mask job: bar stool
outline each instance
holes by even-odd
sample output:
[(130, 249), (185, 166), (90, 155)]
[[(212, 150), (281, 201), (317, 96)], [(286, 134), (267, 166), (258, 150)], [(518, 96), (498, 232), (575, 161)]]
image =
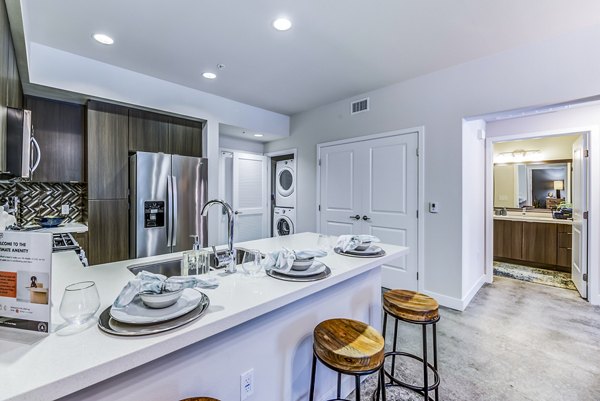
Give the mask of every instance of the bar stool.
[[(438, 389), (440, 380), (437, 370), (437, 340), (436, 325), (440, 318), (438, 310), (439, 306), (436, 300), (426, 295), (417, 292), (405, 290), (391, 290), (384, 293), (383, 298), (384, 319), (383, 328), (384, 336), (386, 332), (388, 314), (395, 319), (393, 343), (393, 351), (385, 353), (385, 358), (392, 357), (391, 372), (384, 371), (384, 375), (391, 380), (385, 386), (400, 386), (422, 394), (425, 400), (433, 400), (429, 395), (430, 391), (435, 390), (435, 401), (439, 399)], [(398, 324), (399, 320), (409, 323), (422, 325), (423, 358), (410, 353), (397, 351)], [(423, 365), (423, 386), (417, 386), (401, 381), (395, 377), (395, 361), (396, 357), (408, 357), (420, 361)], [(433, 335), (433, 365), (428, 362), (427, 339), (427, 328), (431, 324)], [(428, 385), (428, 370), (431, 370), (434, 376), (434, 384)]]
[(180, 401), (220, 401), (214, 398), (204, 397), (194, 397), (190, 398), (187, 398)]
[(383, 401), (386, 401), (383, 370), (385, 340), (380, 333), (372, 327), (364, 323), (355, 320), (338, 318), (327, 320), (318, 324), (314, 330), (314, 342), (309, 401), (314, 401), (314, 393), (317, 359), (324, 365), (338, 373), (337, 380), (337, 400), (341, 400), (341, 374), (353, 375), (355, 380), (356, 401), (360, 401), (360, 377), (379, 371), (379, 378), (378, 391), (381, 384)]

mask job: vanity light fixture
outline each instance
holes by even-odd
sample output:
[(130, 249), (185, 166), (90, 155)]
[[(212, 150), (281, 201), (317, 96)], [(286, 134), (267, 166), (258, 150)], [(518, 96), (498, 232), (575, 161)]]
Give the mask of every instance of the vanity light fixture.
[(290, 29), (292, 25), (291, 21), (289, 19), (285, 18), (279, 18), (274, 21), (273, 22), (273, 26), (276, 30), (281, 31), (286, 31)]
[(105, 34), (100, 33), (96, 33), (91, 36), (98, 42), (105, 45), (112, 45), (114, 42), (114, 40), (109, 36)]
[(541, 150), (530, 150), (518, 149), (520, 150), (515, 150), (511, 152), (505, 152), (499, 153), (499, 156), (506, 157), (508, 156), (514, 158), (525, 158), (529, 156), (532, 156), (541, 154)]
[(211, 79), (211, 80), (216, 78), (216, 74), (215, 74), (211, 72), (204, 72), (202, 75), (203, 77), (207, 79)]

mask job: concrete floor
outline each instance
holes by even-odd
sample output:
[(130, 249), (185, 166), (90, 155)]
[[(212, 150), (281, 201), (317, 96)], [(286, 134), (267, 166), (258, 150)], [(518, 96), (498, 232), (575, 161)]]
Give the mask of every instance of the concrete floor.
[[(463, 313), (443, 308), (438, 328), (439, 372), (441, 377), (440, 401), (514, 401), (527, 400), (600, 401), (600, 307), (593, 307), (579, 297), (578, 292), (495, 276), (493, 284), (484, 286)], [(400, 344), (403, 349), (420, 355), (421, 330), (400, 322)], [(419, 367), (403, 360), (398, 371), (405, 379), (414, 377), (420, 384), (419, 376), (408, 372), (419, 372)], [(422, 400), (424, 396), (416, 396), (406, 391), (389, 390), (387, 400)], [(362, 399), (372, 394), (375, 378), (371, 377), (363, 384)], [(388, 325), (387, 341), (391, 343), (393, 325)]]

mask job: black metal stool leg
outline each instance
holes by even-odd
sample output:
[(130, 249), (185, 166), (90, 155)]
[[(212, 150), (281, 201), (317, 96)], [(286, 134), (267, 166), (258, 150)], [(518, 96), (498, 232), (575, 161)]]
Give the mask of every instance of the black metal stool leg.
[(314, 401), (314, 390), (315, 384), (316, 366), (317, 360), (315, 355), (313, 354), (312, 368), (311, 371), (311, 381), (310, 388), (309, 401)]
[[(438, 371), (437, 354), (437, 336), (436, 323), (434, 323), (433, 326), (433, 349), (434, 363), (434, 367), (436, 372)], [(439, 401), (439, 392), (438, 390), (439, 386), (435, 388), (435, 401)]]
[(359, 375), (355, 375), (355, 385), (356, 401), (360, 401), (361, 400), (360, 387), (360, 377)]
[(338, 372), (337, 381), (337, 398), (340, 399), (341, 397), (341, 373)]
[[(380, 383), (382, 390), (382, 401), (387, 401), (386, 390), (385, 379), (384, 368), (383, 363), (379, 374), (380, 376)], [(379, 391), (377, 394), (377, 400), (379, 401)]]
[(424, 399), (427, 400), (429, 399), (428, 384), (428, 372), (427, 349), (427, 326), (425, 325), (424, 324), (422, 328), (423, 332), (423, 356), (424, 378)]
[[(393, 344), (393, 352), (397, 352), (397, 343), (398, 319), (395, 319), (394, 333)], [(392, 363), (391, 372), (392, 376), (395, 376), (395, 355), (392, 355)]]

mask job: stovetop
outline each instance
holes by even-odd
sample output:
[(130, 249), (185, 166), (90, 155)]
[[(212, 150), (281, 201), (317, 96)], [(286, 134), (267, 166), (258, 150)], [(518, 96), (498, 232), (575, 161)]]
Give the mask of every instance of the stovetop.
[(55, 252), (59, 251), (76, 250), (80, 248), (79, 244), (78, 244), (70, 233), (63, 233), (59, 234), (53, 234), (53, 251)]

